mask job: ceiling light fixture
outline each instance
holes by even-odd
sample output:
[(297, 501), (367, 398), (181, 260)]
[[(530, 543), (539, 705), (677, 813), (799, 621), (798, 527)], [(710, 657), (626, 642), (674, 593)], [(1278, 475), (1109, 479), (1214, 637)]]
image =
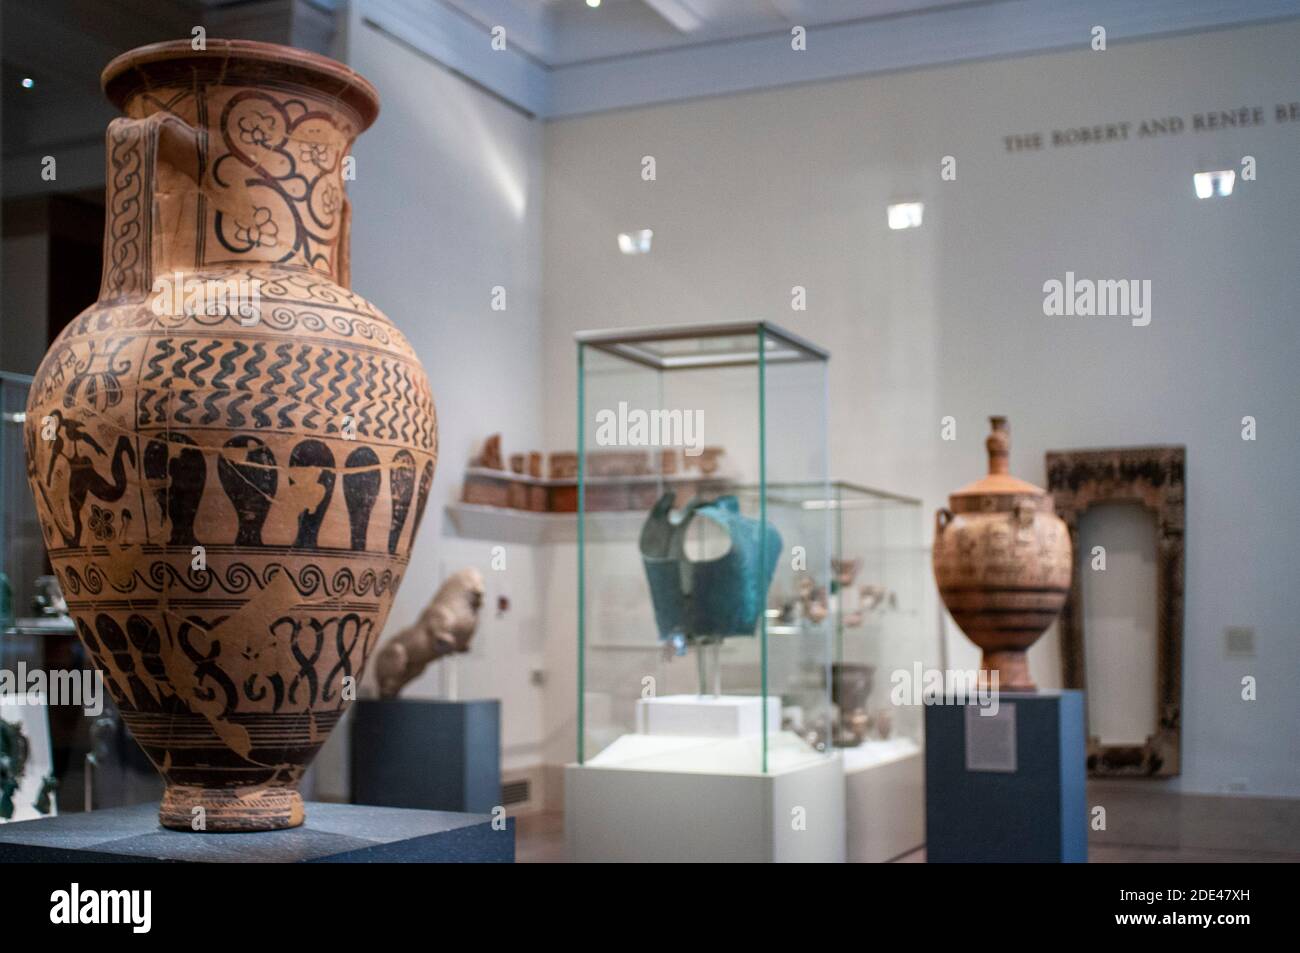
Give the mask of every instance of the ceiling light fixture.
[(619, 250), (626, 255), (646, 254), (650, 252), (653, 235), (653, 231), (647, 228), (628, 232), (620, 232), (617, 237)]
[(1200, 172), (1194, 173), (1194, 186), (1196, 195), (1200, 199), (1205, 199), (1213, 197), (1225, 197), (1232, 194), (1235, 183), (1235, 170), (1228, 169)]
[(32, 89), (35, 85), (35, 80), (31, 77), (22, 77), (21, 84), (22, 88), (27, 89)]
[(923, 219), (923, 202), (903, 202), (887, 205), (887, 212), (888, 227), (892, 230), (897, 230), (920, 227)]
[(585, 0), (588, 7), (593, 9), (598, 8), (601, 4), (601, 0)]

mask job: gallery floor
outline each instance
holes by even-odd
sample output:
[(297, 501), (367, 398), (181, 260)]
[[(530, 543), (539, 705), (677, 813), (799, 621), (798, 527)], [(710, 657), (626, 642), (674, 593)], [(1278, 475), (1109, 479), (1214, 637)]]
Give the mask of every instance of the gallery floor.
[[(1091, 863), (1300, 863), (1300, 852), (1271, 852), (1259, 850), (1210, 849), (1203, 848), (1131, 845), (1105, 845), (1092, 843), (1089, 849)], [(559, 812), (541, 812), (518, 819), (516, 857), (518, 863), (553, 863), (565, 861), (563, 814)], [(925, 863), (926, 855), (923, 848), (896, 859), (900, 863)]]
[[(1108, 805), (1108, 829), (1090, 834), (1089, 859), (1091, 863), (1300, 863), (1300, 803), (1290, 799), (1224, 797), (1145, 791), (1139, 783), (1092, 782), (1087, 793), (1090, 805)], [(566, 861), (562, 811), (549, 810), (518, 817), (516, 857), (519, 863), (549, 863)], [(925, 863), (924, 847), (896, 859), (902, 863)]]

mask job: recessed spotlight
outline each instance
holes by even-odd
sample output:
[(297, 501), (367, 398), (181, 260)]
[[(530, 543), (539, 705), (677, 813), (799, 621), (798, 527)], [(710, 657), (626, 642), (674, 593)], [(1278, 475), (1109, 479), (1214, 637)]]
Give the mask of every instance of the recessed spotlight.
[(1228, 169), (1194, 173), (1194, 186), (1197, 197), (1203, 199), (1214, 197), (1225, 197), (1232, 194), (1235, 183), (1235, 170)]
[(905, 202), (887, 205), (888, 225), (890, 229), (897, 230), (920, 227), (923, 219), (923, 202)]
[(600, 7), (601, 3), (601, 0), (586, 0), (587, 6), (594, 9)]
[(35, 85), (35, 80), (31, 77), (23, 77), (20, 84), (25, 89), (32, 89)]
[(617, 238), (619, 250), (626, 255), (645, 254), (650, 252), (653, 235), (652, 229), (641, 229), (635, 231), (619, 233)]

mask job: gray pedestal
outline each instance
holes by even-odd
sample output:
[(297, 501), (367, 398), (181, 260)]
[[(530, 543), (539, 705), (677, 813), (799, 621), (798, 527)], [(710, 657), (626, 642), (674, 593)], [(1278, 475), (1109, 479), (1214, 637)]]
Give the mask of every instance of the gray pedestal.
[(156, 803), (0, 825), (0, 863), (175, 862), (210, 863), (243, 862), (284, 863), (379, 862), (513, 862), (515, 850), (514, 820), (506, 820), (504, 829), (494, 830), (489, 816), (344, 805), (308, 802), (305, 824), (295, 829), (253, 833), (193, 833), (172, 831), (160, 828)]
[(488, 813), (501, 803), (500, 755), (500, 702), (496, 700), (456, 701), (401, 699), (384, 700), (362, 699), (354, 705), (351, 744), (352, 803), (448, 811)]
[(931, 862), (1087, 862), (1087, 810), (1085, 796), (1085, 734), (1083, 692), (1075, 690), (1032, 694), (1001, 693), (998, 717), (982, 718), (977, 705), (935, 705), (926, 707), (926, 854)]

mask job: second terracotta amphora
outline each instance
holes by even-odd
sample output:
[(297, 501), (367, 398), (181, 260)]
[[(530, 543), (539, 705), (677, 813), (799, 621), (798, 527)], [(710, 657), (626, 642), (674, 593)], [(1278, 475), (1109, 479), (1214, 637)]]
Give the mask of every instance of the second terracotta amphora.
[(932, 566), (941, 597), (957, 625), (983, 652), (982, 670), (997, 674), (997, 689), (1005, 691), (1035, 691), (1026, 656), (1028, 648), (1042, 635), (1063, 607), (1071, 583), (1072, 551), (1068, 528), (1055, 513), (1052, 499), (1044, 490), (1008, 474), (1009, 438), (1006, 417), (992, 417), (992, 432), (986, 441), (989, 463), (989, 475), (951, 494), (948, 508), (937, 511)]
[(341, 64), (303, 51), (261, 43), (210, 40), (201, 52), (184, 40), (137, 49), (113, 61), (102, 74), (105, 92), (127, 115), (109, 126), (104, 264), (100, 300), (65, 328), (41, 364), (30, 392), (25, 428), (29, 476), (50, 557), (83, 642), (131, 732), (166, 780), (160, 821), (183, 830), (256, 830), (296, 826), (305, 818), (298, 780), (350, 702), (387, 617), (431, 490), (438, 428), (427, 379), (410, 344), (385, 316), (349, 289), (349, 207), (343, 186), (353, 140), (378, 114), (378, 95), (368, 82)]

